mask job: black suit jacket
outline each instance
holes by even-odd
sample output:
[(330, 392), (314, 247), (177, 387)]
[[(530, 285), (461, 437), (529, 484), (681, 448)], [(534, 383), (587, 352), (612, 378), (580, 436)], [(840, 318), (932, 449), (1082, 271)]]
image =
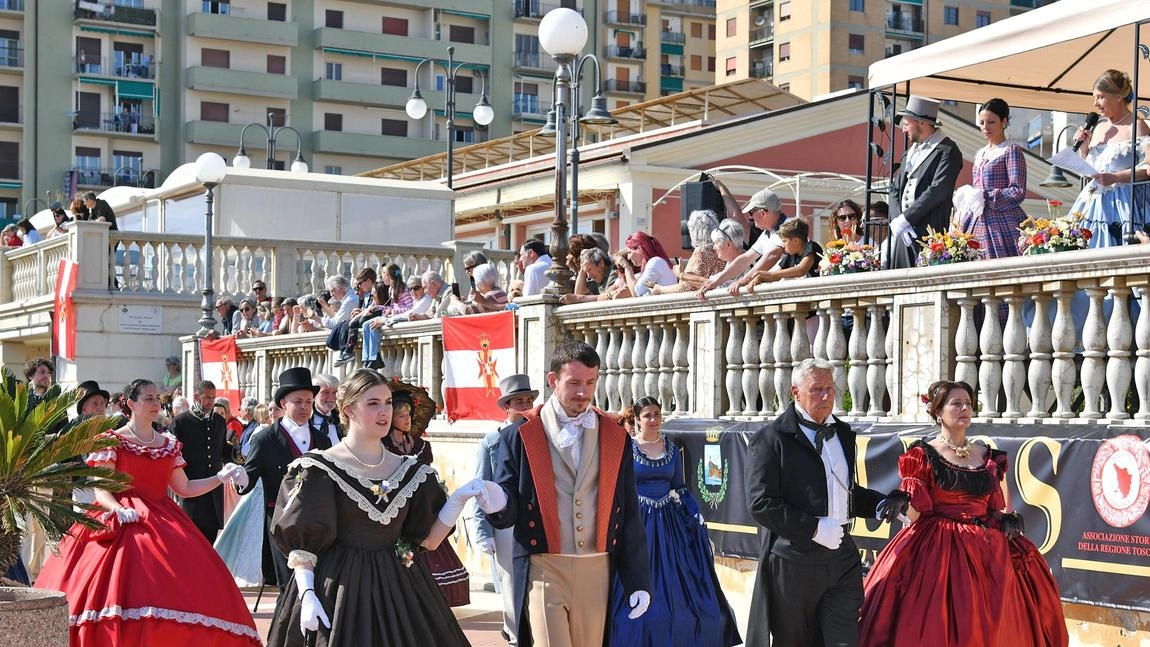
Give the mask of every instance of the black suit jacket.
[[(506, 492), (508, 504), (501, 512), (487, 514), (487, 519), (494, 528), (512, 528), (516, 544), (513, 560), (513, 573), (519, 613), (518, 644), (522, 647), (530, 647), (533, 643), (526, 606), (529, 559), (531, 554), (559, 552), (559, 523), (549, 445), (537, 407), (525, 420), (502, 429), (493, 478)], [(599, 494), (596, 507), (597, 550), (608, 553), (612, 575), (617, 574), (627, 595), (638, 590), (651, 592), (647, 543), (634, 480), (634, 462), (630, 439), (612, 417), (597, 410), (599, 418)]]
[[(184, 470), (189, 480), (214, 477), (229, 459), (230, 454), (226, 440), (227, 435), (226, 420), (214, 413), (206, 420), (199, 418), (189, 411), (175, 417), (170, 430), (183, 445), (182, 455), (186, 463)], [(222, 528), (224, 520), (223, 507), (223, 492), (221, 488), (217, 488), (206, 494), (196, 497), (181, 499), (180, 506), (199, 527), (209, 527)]]
[(90, 212), (88, 220), (95, 221), (102, 217), (110, 224), (110, 231), (117, 231), (118, 227), (115, 214), (108, 202), (102, 199), (95, 199), (95, 206)]
[[(949, 229), (954, 188), (964, 163), (961, 151), (951, 139), (944, 137), (930, 153), (913, 171), (908, 173), (905, 153), (902, 166), (892, 181), (889, 203), (891, 220), (903, 215), (912, 226), (916, 241), (929, 233), (928, 229), (943, 231)], [(889, 262), (884, 262), (884, 267), (912, 267), (920, 247), (917, 242), (908, 247), (903, 241), (891, 239), (889, 243)], [(907, 190), (914, 190), (914, 200), (904, 211), (902, 207), (903, 192)], [(908, 187), (913, 179), (913, 188)]]
[[(253, 434), (248, 455), (244, 466), (249, 478), (248, 486), (241, 490), (241, 494), (246, 493), (254, 488), (257, 480), (263, 479), (265, 505), (269, 514), (274, 507), (281, 483), (288, 466), (295, 458), (284, 435), (282, 424), (278, 420), (275, 424)], [(327, 449), (331, 447), (331, 443), (326, 433), (321, 433), (309, 424), (311, 436), (311, 445), (309, 449)]]

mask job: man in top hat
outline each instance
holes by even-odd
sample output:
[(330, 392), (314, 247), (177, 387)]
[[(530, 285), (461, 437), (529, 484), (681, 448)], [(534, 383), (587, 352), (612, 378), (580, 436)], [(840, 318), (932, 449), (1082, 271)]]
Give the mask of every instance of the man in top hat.
[[(503, 627), (501, 632), (510, 645), (516, 645), (516, 621), (514, 587), (512, 575), (512, 562), (514, 547), (513, 531), (509, 529), (493, 529), (486, 514), (476, 503), (472, 502), (471, 528), (473, 541), (482, 552), (493, 557), (496, 582), (503, 599)], [(477, 458), (476, 478), (491, 482), (498, 457), (501, 429), (524, 420), (524, 414), (532, 409), (540, 391), (531, 388), (529, 375), (516, 374), (504, 378), (500, 381), (501, 395), (497, 405), (507, 413), (507, 418), (499, 428), (488, 433), (481, 442)]]
[[(279, 386), (274, 393), (273, 402), (285, 411), (283, 417), (274, 424), (253, 434), (250, 444), (250, 451), (244, 466), (248, 476), (248, 485), (241, 493), (251, 491), (257, 480), (262, 479), (265, 509), (265, 530), (270, 529), (270, 519), (288, 464), (311, 449), (329, 449), (333, 445), (327, 434), (316, 429), (311, 423), (314, 399), (320, 388), (312, 383), (312, 376), (308, 368), (298, 367), (282, 372), (279, 377)], [(274, 548), (265, 531), (265, 558), (270, 553), (275, 569), (277, 585), (282, 589), (292, 576), (284, 555)]]
[(594, 348), (581, 341), (567, 339), (555, 346), (547, 379), (554, 394), (541, 406), (525, 414), (525, 420), (502, 429), (494, 485), (475, 498), (494, 528), (514, 528), (513, 575), (518, 617), (517, 644), (521, 647), (575, 647), (603, 644), (613, 579), (618, 577), (633, 620), (645, 614), (650, 603), (650, 578), (646, 535), (638, 505), (634, 475), (634, 461), (628, 436), (612, 416), (592, 407), (601, 362)]
[(100, 388), (99, 383), (91, 379), (80, 383), (77, 388), (85, 392), (77, 402), (76, 409), (80, 419), (86, 419), (91, 417), (105, 414), (110, 398), (109, 392)]
[(963, 167), (962, 153), (952, 140), (942, 135), (938, 121), (939, 101), (929, 98), (911, 95), (904, 110), (895, 116), (895, 122), (912, 141), (891, 184), (889, 199), (890, 219), (890, 233), (882, 260), (883, 269), (914, 267), (921, 247), (918, 241), (928, 234), (928, 228), (943, 232), (949, 228), (952, 199), (956, 182)]
[[(170, 428), (171, 432), (183, 445), (183, 458), (187, 463), (184, 469), (189, 479), (214, 477), (229, 459), (231, 455), (226, 443), (227, 433), (226, 419), (213, 411), (217, 388), (211, 381), (203, 380), (195, 386), (190, 410), (175, 417)], [(223, 488), (216, 488), (204, 495), (181, 499), (180, 506), (209, 542), (213, 544), (224, 523)]]

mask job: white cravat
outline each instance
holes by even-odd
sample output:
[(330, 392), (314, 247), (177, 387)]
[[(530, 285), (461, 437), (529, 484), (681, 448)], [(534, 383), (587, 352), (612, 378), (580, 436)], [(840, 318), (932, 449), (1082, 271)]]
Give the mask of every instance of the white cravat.
[(286, 416), (281, 419), (281, 423), (292, 438), (301, 453), (307, 452), (310, 448), (311, 442), (311, 435), (308, 423), (300, 425), (290, 418)]
[(558, 401), (552, 401), (553, 409), (560, 426), (560, 430), (554, 437), (554, 441), (560, 449), (571, 448), (574, 465), (579, 466), (582, 434), (584, 429), (594, 429), (598, 423), (594, 409), (589, 409), (578, 415), (573, 417), (567, 415)]

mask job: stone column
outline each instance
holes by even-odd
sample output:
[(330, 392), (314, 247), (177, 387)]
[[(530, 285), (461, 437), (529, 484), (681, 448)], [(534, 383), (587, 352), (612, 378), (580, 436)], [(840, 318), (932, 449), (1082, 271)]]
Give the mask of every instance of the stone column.
[(462, 300), (468, 299), (471, 288), (470, 281), (464, 269), (463, 258), (472, 251), (483, 251), (485, 247), (484, 243), (471, 241), (451, 240), (442, 243), (442, 246), (452, 250), (451, 267), (451, 278), (444, 272), (444, 277), (448, 284), (453, 282), (458, 283)]

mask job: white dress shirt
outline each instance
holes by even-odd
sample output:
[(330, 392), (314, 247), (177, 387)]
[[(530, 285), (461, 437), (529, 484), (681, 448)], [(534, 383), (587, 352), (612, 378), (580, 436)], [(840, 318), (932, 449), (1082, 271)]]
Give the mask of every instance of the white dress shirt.
[[(845, 524), (850, 521), (849, 498), (850, 476), (844, 450), (836, 434), (823, 443), (821, 458), (824, 466), (828, 504), (827, 517)], [(813, 447), (815, 443), (815, 430), (805, 427), (800, 421), (800, 428)], [(815, 420), (796, 403), (795, 408), (802, 418)]]
[(552, 257), (546, 254), (541, 256), (533, 263), (525, 267), (523, 278), (524, 283), (523, 290), (523, 296), (529, 296), (541, 293), (548, 283), (549, 279), (545, 275), (546, 270), (552, 265)]
[(285, 415), (281, 420), (282, 425), (292, 438), (301, 453), (305, 453), (311, 449), (311, 438), (310, 425), (306, 422), (299, 426), (295, 421)]

